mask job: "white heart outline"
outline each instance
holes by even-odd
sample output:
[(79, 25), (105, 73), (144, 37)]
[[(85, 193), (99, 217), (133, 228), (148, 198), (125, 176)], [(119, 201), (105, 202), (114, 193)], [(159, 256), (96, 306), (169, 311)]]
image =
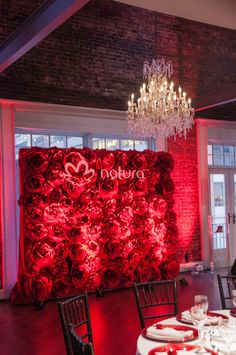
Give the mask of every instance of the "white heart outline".
[[(69, 162), (65, 164), (65, 170), (67, 174), (67, 175), (71, 176), (73, 175), (69, 172), (69, 168), (70, 168), (76, 173), (78, 173), (82, 165), (85, 166), (85, 171), (83, 176), (83, 180), (84, 179), (88, 182), (93, 178), (95, 174), (95, 170), (91, 168), (88, 167), (88, 164), (86, 160), (82, 160), (76, 164), (78, 165), (76, 166)], [(89, 174), (91, 173), (92, 174), (88, 177), (84, 177)]]

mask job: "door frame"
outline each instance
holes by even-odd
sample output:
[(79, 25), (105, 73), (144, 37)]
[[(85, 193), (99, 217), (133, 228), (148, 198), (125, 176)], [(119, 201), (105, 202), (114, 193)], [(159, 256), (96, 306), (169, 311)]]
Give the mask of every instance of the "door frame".
[(201, 237), (201, 250), (202, 260), (205, 266), (209, 267), (211, 259), (210, 230), (209, 225), (210, 227), (209, 192), (209, 179), (208, 156), (208, 152), (207, 148), (209, 143), (230, 144), (236, 144), (236, 122), (212, 120), (201, 118), (197, 118), (196, 121), (197, 145), (198, 159), (198, 178), (199, 200), (200, 233)]

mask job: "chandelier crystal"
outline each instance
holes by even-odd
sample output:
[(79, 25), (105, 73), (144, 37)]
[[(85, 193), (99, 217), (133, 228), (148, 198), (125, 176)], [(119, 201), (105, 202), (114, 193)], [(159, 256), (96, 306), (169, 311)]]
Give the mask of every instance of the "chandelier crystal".
[(153, 60), (150, 66), (147, 61), (144, 62), (143, 71), (143, 77), (148, 81), (140, 87), (140, 96), (136, 103), (134, 100), (134, 94), (131, 95), (131, 99), (128, 103), (127, 119), (128, 121), (128, 132), (136, 136), (144, 138), (149, 137), (157, 138), (158, 137), (181, 136), (182, 134), (186, 138), (187, 131), (194, 125), (194, 110), (191, 106), (191, 99), (186, 97), (186, 94), (179, 86), (177, 94), (175, 91), (173, 82), (169, 82), (169, 79), (173, 73), (173, 68), (171, 60), (165, 63), (164, 58)]

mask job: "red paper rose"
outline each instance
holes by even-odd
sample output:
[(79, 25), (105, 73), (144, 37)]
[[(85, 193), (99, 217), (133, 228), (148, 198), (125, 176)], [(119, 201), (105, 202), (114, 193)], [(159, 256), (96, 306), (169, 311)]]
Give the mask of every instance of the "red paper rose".
[(58, 243), (55, 247), (55, 253), (57, 258), (62, 260), (66, 258), (68, 254), (68, 244), (66, 243)]
[(114, 265), (107, 265), (102, 269), (101, 276), (101, 280), (102, 278), (101, 284), (102, 288), (106, 289), (118, 287), (120, 282), (120, 272), (118, 268)]
[(94, 292), (100, 289), (101, 281), (101, 275), (97, 272), (91, 272), (88, 277), (84, 285), (84, 289), (90, 292)]
[(139, 282), (144, 282), (151, 281), (152, 279), (152, 275), (153, 271), (152, 267), (150, 263), (145, 261), (142, 261), (139, 265), (135, 271), (135, 280)]
[(71, 282), (65, 278), (61, 278), (63, 279), (56, 279), (53, 285), (53, 292), (56, 298), (63, 298), (71, 295)]
[(90, 272), (89, 268), (85, 265), (81, 265), (77, 263), (73, 263), (71, 268), (72, 282), (75, 289), (82, 289), (84, 288), (84, 284), (87, 282)]
[(55, 254), (54, 248), (51, 244), (44, 242), (35, 242), (37, 243), (33, 243), (26, 253), (26, 259), (29, 262), (37, 263), (35, 264), (40, 268), (42, 268), (47, 266), (51, 264), (54, 258)]
[(174, 161), (170, 154), (166, 152), (158, 152), (157, 155), (156, 163), (156, 167), (160, 173), (164, 175), (166, 174), (170, 174), (174, 167)]
[(109, 239), (101, 240), (102, 244), (103, 242), (102, 251), (103, 254), (102, 254), (105, 258), (109, 258), (111, 260), (115, 260), (120, 254), (121, 250), (121, 246), (120, 242), (118, 238), (113, 238)]
[(160, 195), (155, 195), (150, 202), (149, 207), (149, 211), (150, 215), (160, 219), (164, 218), (165, 212), (166, 212), (167, 204), (164, 198)]
[(55, 203), (53, 203), (45, 208), (44, 213), (44, 221), (51, 224), (54, 223), (63, 223), (65, 219), (65, 208), (62, 208), (61, 204)]
[(67, 262), (65, 260), (61, 260), (57, 259), (50, 267), (49, 269), (53, 277), (57, 279), (61, 279), (62, 278), (66, 275), (67, 275), (69, 270)]
[(148, 211), (148, 204), (145, 198), (143, 197), (136, 197), (133, 202), (133, 205), (132, 205), (134, 213), (144, 216)]
[(49, 163), (48, 155), (47, 150), (41, 149), (43, 148), (33, 147), (30, 151), (26, 151), (25, 154), (25, 161), (27, 168), (31, 171), (43, 172), (47, 170)]
[(45, 226), (44, 224), (38, 223), (32, 224), (34, 223), (28, 223), (26, 227), (25, 233), (26, 237), (31, 239), (34, 240), (40, 240), (46, 238), (48, 234), (48, 230)]
[(82, 262), (85, 258), (87, 254), (87, 246), (79, 242), (74, 242), (70, 244), (69, 251), (69, 256), (72, 261)]
[(44, 275), (38, 275), (38, 276), (26, 279), (24, 284), (24, 288), (27, 296), (37, 302), (43, 302), (47, 300), (50, 296), (52, 291), (52, 280), (48, 277)]
[(99, 195), (104, 199), (110, 199), (116, 195), (117, 195), (118, 189), (118, 184), (117, 179), (108, 177), (103, 177), (105, 178), (101, 178), (99, 182)]
[(126, 153), (122, 151), (117, 151), (116, 160), (116, 167), (120, 167), (119, 166), (123, 169), (126, 168), (129, 159), (128, 158), (127, 153)]
[(60, 223), (56, 224), (53, 224), (49, 226), (48, 233), (48, 237), (49, 237), (51, 241), (58, 242), (60, 242), (67, 238), (66, 234), (65, 225)]
[(126, 224), (129, 223), (127, 224), (131, 223), (131, 222), (133, 218), (133, 211), (131, 207), (127, 206), (120, 212), (119, 216), (121, 221), (122, 222)]

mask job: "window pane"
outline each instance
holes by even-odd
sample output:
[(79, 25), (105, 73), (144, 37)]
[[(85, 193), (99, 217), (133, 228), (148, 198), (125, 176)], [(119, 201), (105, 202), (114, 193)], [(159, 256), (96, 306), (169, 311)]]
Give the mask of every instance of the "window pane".
[(83, 137), (74, 137), (68, 136), (67, 139), (67, 147), (70, 148), (70, 147), (83, 148), (84, 144), (83, 143)]
[(223, 165), (223, 146), (221, 145), (213, 145), (213, 155), (214, 165)]
[(50, 136), (50, 145), (51, 147), (56, 146), (56, 147), (65, 148), (66, 146), (66, 137), (64, 136)]
[(212, 149), (212, 145), (208, 145), (208, 165), (212, 165), (213, 163)]
[(234, 165), (234, 147), (232, 146), (224, 146), (224, 161), (225, 165)]
[(25, 147), (30, 147), (31, 145), (30, 134), (15, 134), (15, 159), (18, 160), (19, 156), (19, 152), (20, 148)]
[(49, 147), (49, 136), (45, 135), (32, 135), (32, 146), (45, 147)]
[(134, 148), (134, 141), (132, 140), (121, 140), (121, 149), (124, 150), (133, 150)]
[(31, 144), (30, 138), (30, 134), (15, 134), (15, 146), (18, 147), (29, 147)]
[(139, 140), (135, 140), (135, 150), (140, 151), (142, 151), (148, 148), (148, 144), (147, 141)]
[(101, 138), (92, 138), (92, 148), (95, 149), (105, 149), (105, 139)]
[(119, 140), (117, 139), (106, 139), (106, 149), (109, 150), (114, 150), (119, 149)]

